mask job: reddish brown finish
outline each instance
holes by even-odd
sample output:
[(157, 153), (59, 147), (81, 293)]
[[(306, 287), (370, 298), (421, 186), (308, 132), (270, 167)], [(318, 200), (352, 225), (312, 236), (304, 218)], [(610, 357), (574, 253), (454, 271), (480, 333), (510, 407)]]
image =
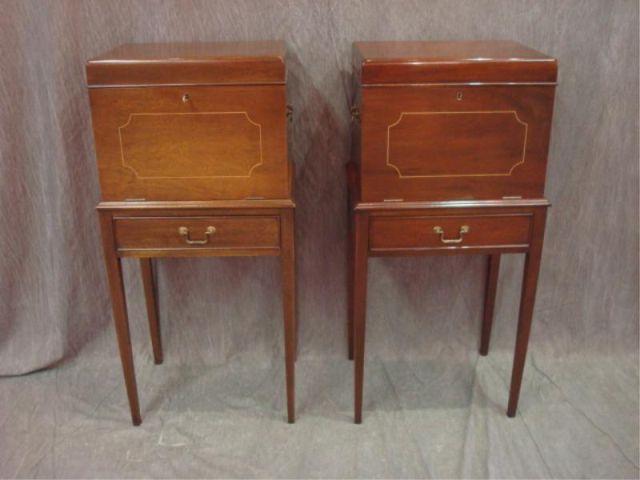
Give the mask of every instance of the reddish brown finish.
[[(484, 175), (506, 175), (519, 166), (523, 160), (527, 131), (527, 127), (514, 112), (457, 111), (453, 113), (432, 112), (418, 113), (401, 113), (397, 121), (388, 127), (388, 153), (386, 157), (389, 168), (393, 168), (402, 178), (423, 177), (435, 178), (467, 176), (471, 174)], [(435, 97), (454, 94), (452, 89), (432, 89), (429, 93)], [(432, 132), (429, 136), (424, 136), (425, 131)], [(425, 164), (424, 158), (432, 159)]]
[(508, 417), (514, 417), (516, 413), (520, 392), (533, 315), (536, 291), (541, 261), (546, 215), (546, 210), (539, 210), (534, 217), (532, 244), (526, 256), (523, 279), (519, 316), (516, 338), (516, 345), (514, 355), (514, 360), (507, 413)]
[(349, 312), (349, 353), (355, 355), (355, 423), (362, 422), (365, 314), (366, 306), (367, 260), (369, 256), (406, 255), (490, 254), (480, 352), (483, 356), (488, 352), (501, 253), (527, 253), (508, 413), (512, 417), (516, 411), (527, 347), (544, 233), (544, 220), (549, 203), (543, 197), (557, 66), (554, 59), (512, 42), (366, 42), (355, 45), (355, 74), (361, 86), (357, 91), (353, 141), (353, 159), (360, 165), (348, 169), (350, 206), (355, 229), (350, 233)]
[[(472, 247), (481, 248), (493, 248), (497, 246), (504, 248), (523, 248), (528, 246), (530, 233), (530, 215), (509, 215), (487, 214), (472, 216), (453, 216), (373, 217), (370, 222), (370, 239), (369, 248), (371, 253), (384, 253), (392, 251), (427, 250), (464, 250)], [(445, 232), (441, 235), (434, 232), (434, 228), (439, 226)], [(459, 233), (464, 226), (469, 227), (469, 233)], [(446, 241), (456, 241), (460, 239), (459, 243), (451, 244)]]
[(536, 199), (543, 196), (557, 68), (557, 62), (552, 58), (513, 42), (364, 42), (355, 45), (355, 75), (361, 77), (361, 86), (356, 95), (362, 125), (355, 129), (355, 159), (361, 164), (361, 202), (403, 201), (441, 201), (515, 198)]
[(401, 41), (399, 42), (358, 42), (354, 44), (354, 66), (361, 79), (361, 84), (393, 84), (479, 82), (522, 83), (555, 82), (557, 75), (557, 63), (555, 59), (515, 42), (509, 41), (451, 41), (447, 42)]
[[(171, 218), (167, 217), (119, 217), (115, 217), (115, 231), (118, 254), (122, 256), (136, 254), (144, 255), (147, 250), (157, 251), (162, 250), (172, 254), (194, 253), (213, 253), (217, 250), (241, 251), (258, 250), (257, 254), (266, 253), (277, 254), (280, 246), (280, 231), (279, 218), (275, 216), (256, 217), (252, 216), (212, 216)], [(186, 238), (179, 233), (180, 227), (186, 227), (189, 231), (189, 239), (206, 244), (188, 244)], [(215, 227), (215, 232), (207, 237), (205, 231), (210, 226)], [(267, 249), (271, 252), (262, 252)]]
[(347, 326), (348, 344), (348, 358), (352, 361), (354, 357), (353, 338), (353, 299), (354, 277), (354, 262), (355, 236), (354, 215), (350, 214), (357, 198), (356, 190), (358, 181), (357, 171), (357, 167), (355, 163), (349, 162), (346, 168), (347, 178), (347, 192), (348, 197), (347, 202), (348, 228), (347, 269), (347, 287), (348, 297), (347, 310), (348, 322)]
[(285, 44), (279, 41), (262, 42), (175, 43), (145, 44), (129, 44), (120, 46), (87, 62), (87, 83), (92, 86), (201, 84), (285, 84)]
[(118, 341), (133, 423), (137, 426), (141, 421), (119, 256), (139, 256), (155, 362), (162, 363), (162, 349), (151, 257), (280, 255), (283, 280), (283, 304), (288, 421), (295, 421), (294, 363), (297, 350), (294, 232), (293, 169), (287, 158), (284, 46), (280, 43), (260, 42), (248, 44), (172, 44), (124, 46), (88, 63), (87, 67), (102, 198), (98, 207)]
[(353, 341), (355, 384), (354, 398), (355, 402), (355, 424), (362, 423), (363, 385), (364, 379), (364, 358), (367, 279), (368, 258), (367, 253), (368, 247), (369, 213), (356, 213), (355, 218), (355, 226), (354, 249), (353, 255), (354, 263), (353, 302)]
[(479, 353), (485, 357), (488, 353), (492, 326), (497, 288), (497, 283), (499, 275), (500, 262), (501, 254), (494, 254), (488, 256), (488, 261), (487, 276), (485, 288), (485, 297), (481, 337), (481, 341)]
[(296, 274), (295, 270), (294, 221), (294, 210), (286, 210), (281, 217), (282, 243), (281, 262), (285, 341), (285, 358), (287, 401), (288, 423), (295, 423), (295, 367), (294, 363), (297, 355), (297, 339), (296, 294), (295, 280)]
[(225, 213), (232, 213), (253, 215), (262, 213), (267, 214), (277, 214), (280, 209), (295, 208), (295, 204), (290, 198), (279, 200), (246, 200), (242, 201), (234, 200), (192, 201), (182, 201), (178, 202), (168, 201), (138, 201), (116, 202), (104, 201), (99, 203), (96, 208), (100, 211), (126, 212), (127, 215), (137, 215), (144, 216), (144, 211), (151, 211), (169, 216), (174, 215), (187, 215), (210, 210)]
[(547, 86), (417, 86), (369, 87), (362, 91), (361, 147), (362, 201), (375, 202), (392, 200), (415, 201), (501, 199), (505, 197), (540, 198), (543, 194), (554, 93), (554, 88)]
[(495, 211), (499, 209), (501, 213), (519, 213), (523, 208), (528, 209), (532, 207), (549, 207), (550, 203), (545, 198), (541, 199), (480, 200), (409, 202), (357, 202), (353, 207), (355, 211), (375, 211), (382, 215), (390, 214), (395, 215), (408, 216), (413, 215), (412, 211), (421, 211), (433, 214), (459, 214), (463, 212), (467, 214), (483, 213)]
[(103, 201), (121, 201), (135, 199), (150, 201), (174, 201), (266, 199), (290, 199), (290, 175), (286, 152), (286, 103), (284, 86), (185, 86), (180, 87), (126, 88), (96, 88), (90, 90), (93, 124)]
[(129, 401), (132, 423), (137, 426), (141, 424), (141, 419), (131, 342), (123, 279), (121, 261), (117, 256), (115, 250), (112, 221), (109, 213), (101, 212), (100, 217), (105, 263), (110, 289), (115, 327), (127, 394)]
[[(362, 398), (364, 359), (364, 338), (366, 305), (367, 261), (369, 256), (390, 255), (462, 254), (490, 253), (492, 257), (485, 299), (485, 311), (481, 343), (481, 354), (486, 354), (490, 334), (499, 268), (499, 256), (503, 253), (527, 253), (517, 338), (517, 342), (508, 412), (509, 417), (515, 415), (532, 319), (534, 298), (544, 233), (544, 221), (547, 207), (543, 201), (541, 206), (525, 207), (483, 207), (453, 208), (445, 206), (435, 207), (425, 210), (417, 210), (410, 204), (408, 209), (399, 204), (393, 210), (382, 204), (377, 208), (373, 207), (363, 208), (361, 204), (353, 214), (355, 225), (355, 237), (351, 255), (354, 270), (350, 296), (353, 307), (348, 325), (353, 334), (349, 340), (354, 352), (355, 364), (355, 423), (362, 423)], [(406, 230), (413, 229), (412, 220), (421, 228), (424, 224), (430, 227), (435, 223), (444, 224), (443, 219), (455, 222), (460, 225), (462, 219), (481, 219), (481, 229), (487, 226), (485, 220), (489, 218), (500, 223), (515, 219), (515, 231), (507, 227), (501, 231), (505, 236), (522, 235), (529, 242), (516, 247), (505, 242), (491, 247), (477, 247), (458, 245), (445, 248), (414, 248), (416, 232)], [(372, 247), (374, 234), (384, 241), (402, 240), (405, 244), (383, 252)], [(380, 223), (397, 227), (387, 230), (379, 228)], [(459, 215), (450, 217), (451, 211), (457, 211)], [(404, 230), (406, 235), (403, 240), (400, 233)], [(486, 217), (478, 215), (483, 211), (487, 213)], [(524, 222), (524, 227), (517, 222)]]
[(157, 307), (157, 298), (152, 261), (150, 258), (140, 258), (140, 264), (142, 277), (145, 296), (145, 300), (147, 312), (154, 359), (154, 364), (162, 364), (163, 360), (162, 344), (161, 339), (161, 331)]

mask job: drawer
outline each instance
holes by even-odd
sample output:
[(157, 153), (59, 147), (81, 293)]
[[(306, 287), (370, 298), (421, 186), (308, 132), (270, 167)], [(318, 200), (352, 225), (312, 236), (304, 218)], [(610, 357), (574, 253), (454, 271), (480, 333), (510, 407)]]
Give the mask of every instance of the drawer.
[(149, 87), (91, 88), (90, 93), (94, 133), (103, 201), (118, 201), (132, 199), (179, 201), (261, 198), (268, 199), (289, 198), (289, 168), (286, 149), (286, 102), (284, 85), (187, 86), (178, 87), (161, 86)]
[(362, 89), (361, 138), (362, 202), (378, 202), (388, 200), (423, 201), (498, 199), (505, 197), (538, 198), (543, 197), (554, 94), (553, 85), (510, 85), (495, 86), (449, 85), (445, 86), (418, 85), (414, 86), (368, 86)]
[(373, 216), (370, 221), (369, 251), (382, 253), (395, 251), (402, 252), (432, 250), (436, 251), (447, 250), (506, 248), (521, 250), (529, 246), (531, 219), (531, 215), (512, 214), (508, 215), (444, 216), (429, 216), (401, 217)]
[(227, 252), (232, 255), (256, 255), (275, 254), (279, 253), (280, 237), (279, 217), (274, 216), (209, 216), (205, 217), (114, 217), (115, 240), (118, 252), (123, 256), (136, 254), (166, 256), (183, 254), (188, 255), (198, 252), (215, 255)]

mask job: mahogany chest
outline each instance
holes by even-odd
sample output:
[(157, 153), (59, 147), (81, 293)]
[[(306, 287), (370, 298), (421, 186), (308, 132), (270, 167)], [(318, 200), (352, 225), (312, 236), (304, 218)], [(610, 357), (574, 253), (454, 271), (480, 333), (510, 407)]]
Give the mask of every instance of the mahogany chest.
[(364, 42), (354, 44), (354, 73), (358, 86), (357, 108), (361, 116), (360, 148), (361, 198), (363, 202), (424, 201), (539, 198), (543, 196), (557, 69), (556, 60), (514, 42)]
[(548, 201), (543, 197), (558, 63), (551, 57), (511, 41), (413, 42), (357, 42), (353, 49), (353, 78), (357, 89), (353, 108), (353, 158), (348, 168), (350, 207), (349, 330), (349, 357), (355, 359), (355, 419), (358, 424), (362, 419), (365, 317), (366, 313), (367, 261), (370, 256), (457, 254), (484, 254), (488, 256), (484, 311), (481, 333), (480, 354), (487, 355), (493, 315), (501, 255), (508, 253), (526, 254), (513, 372), (507, 414), (512, 417), (516, 412), (530, 329), (541, 256)]
[(291, 173), (286, 154), (286, 109), (284, 45), (277, 42), (205, 44), (141, 44), (125, 45), (87, 63), (87, 74), (102, 195), (105, 201), (147, 200), (168, 200), (172, 201), (203, 200), (284, 199), (290, 197)]
[(295, 317), (294, 204), (292, 196), (293, 171), (287, 155), (287, 122), (285, 48), (283, 42), (250, 42), (246, 43), (181, 43), (124, 45), (87, 62), (86, 69), (101, 190), (99, 211), (116, 328), (133, 423), (138, 425), (141, 420), (132, 356), (120, 257), (140, 257), (155, 362), (163, 362), (151, 259), (155, 257), (280, 255), (282, 273), (288, 421), (294, 422), (294, 360), (296, 352), (297, 325)]

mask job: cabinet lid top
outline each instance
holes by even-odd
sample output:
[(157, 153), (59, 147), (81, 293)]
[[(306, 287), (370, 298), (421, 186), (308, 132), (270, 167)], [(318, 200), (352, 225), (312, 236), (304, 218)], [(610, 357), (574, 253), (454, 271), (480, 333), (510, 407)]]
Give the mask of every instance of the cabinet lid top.
[(87, 62), (87, 82), (90, 87), (138, 86), (147, 85), (187, 85), (200, 84), (204, 85), (227, 84), (285, 84), (285, 44), (281, 41), (261, 41), (257, 42), (174, 43), (147, 43), (122, 45)]
[(362, 84), (408, 84), (431, 83), (546, 83), (555, 84), (557, 76), (557, 60), (513, 41), (386, 41), (382, 42), (354, 42), (354, 67), (359, 72)]

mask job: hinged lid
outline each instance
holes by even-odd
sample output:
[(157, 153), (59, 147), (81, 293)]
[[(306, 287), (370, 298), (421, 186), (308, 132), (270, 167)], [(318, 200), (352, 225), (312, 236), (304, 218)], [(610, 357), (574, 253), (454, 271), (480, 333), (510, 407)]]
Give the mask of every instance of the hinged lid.
[(91, 87), (139, 86), (150, 85), (176, 85), (255, 84), (285, 84), (284, 43), (280, 41), (264, 41), (260, 42), (177, 43), (131, 44), (123, 45), (87, 62), (87, 83)]
[(487, 83), (544, 83), (555, 84), (557, 75), (557, 63), (555, 59), (515, 42), (509, 41), (458, 41), (446, 42), (412, 41), (400, 42), (355, 42), (354, 47), (354, 55), (355, 69), (360, 73), (361, 83), (367, 85), (376, 84)]

